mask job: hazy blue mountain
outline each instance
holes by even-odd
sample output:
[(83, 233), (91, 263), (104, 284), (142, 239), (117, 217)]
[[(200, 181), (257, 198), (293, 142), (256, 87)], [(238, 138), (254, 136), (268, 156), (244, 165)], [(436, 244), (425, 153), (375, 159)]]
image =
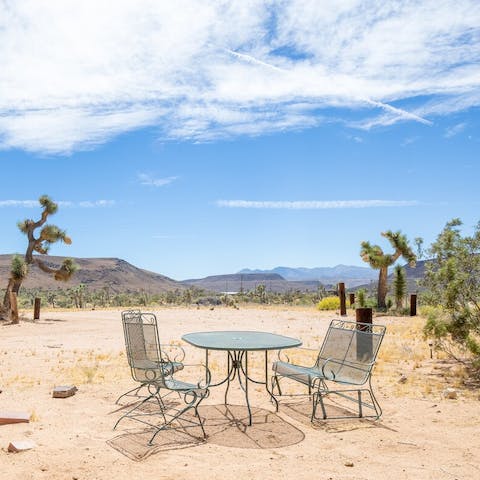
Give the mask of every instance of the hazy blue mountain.
[(254, 290), (257, 286), (261, 284), (265, 285), (267, 291), (273, 292), (302, 291), (316, 291), (319, 285), (319, 281), (291, 281), (287, 280), (277, 273), (238, 273), (234, 274), (216, 275), (198, 279), (188, 279), (181, 282), (184, 286), (194, 286), (208, 291), (217, 292), (237, 292), (241, 291), (246, 292)]
[(358, 284), (358, 281), (368, 283), (370, 280), (378, 278), (378, 272), (368, 267), (350, 266), (341, 264), (334, 267), (318, 267), (312, 268), (300, 267), (296, 268), (280, 266), (270, 270), (250, 269), (244, 269), (237, 273), (250, 274), (254, 273), (259, 274), (275, 273), (280, 275), (287, 280), (292, 281), (304, 281), (315, 280), (324, 283), (336, 283), (341, 282)]

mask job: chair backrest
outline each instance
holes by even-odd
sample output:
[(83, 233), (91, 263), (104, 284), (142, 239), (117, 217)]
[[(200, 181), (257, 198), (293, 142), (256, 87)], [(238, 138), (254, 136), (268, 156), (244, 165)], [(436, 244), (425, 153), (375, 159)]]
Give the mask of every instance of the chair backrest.
[(164, 384), (164, 371), (162, 367), (162, 357), (156, 318), (153, 313), (143, 313), (131, 310), (122, 313), (122, 320), (124, 331), (126, 349), (128, 361), (134, 380), (144, 383), (155, 383)]
[(340, 383), (360, 385), (367, 381), (371, 373), (386, 330), (386, 326), (341, 320), (332, 320), (329, 327), (320, 350), (316, 365), (322, 367), (326, 360), (332, 360), (326, 364), (326, 373), (328, 377)]

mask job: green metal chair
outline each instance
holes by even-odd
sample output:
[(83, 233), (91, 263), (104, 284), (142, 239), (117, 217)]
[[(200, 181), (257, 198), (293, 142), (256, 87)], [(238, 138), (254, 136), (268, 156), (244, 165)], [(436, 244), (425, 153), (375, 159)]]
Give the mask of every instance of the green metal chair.
[(383, 412), (373, 392), (371, 382), (372, 373), (381, 344), (386, 330), (386, 326), (340, 320), (332, 320), (329, 327), (315, 362), (313, 366), (304, 366), (280, 360), (273, 363), (272, 392), (276, 387), (279, 396), (283, 396), (279, 380), (286, 379), (306, 385), (308, 389), (308, 394), (312, 400), (311, 421), (318, 420), (317, 409), (319, 404), (323, 413), (320, 419), (327, 420), (327, 411), (324, 401), (324, 397), (337, 395), (349, 401), (353, 401), (356, 406), (356, 411), (347, 413), (343, 415), (328, 416), (328, 418), (373, 418), (378, 419)]
[[(162, 350), (161, 349), (162, 360), (162, 366), (167, 374), (176, 372), (183, 369), (183, 361), (185, 356), (185, 352), (181, 346), (161, 344)], [(125, 397), (133, 397), (134, 399), (145, 398), (149, 395), (148, 392), (143, 393), (148, 385), (149, 384), (143, 383), (139, 385), (119, 396), (114, 404), (120, 404), (120, 400)], [(141, 317), (141, 311), (139, 310), (130, 309), (121, 312), (121, 315), (124, 326), (125, 324), (125, 320), (129, 319), (130, 321), (139, 320)], [(141, 338), (139, 338), (140, 342), (136, 347), (140, 351), (143, 347), (143, 343)]]
[[(142, 387), (146, 387), (148, 394), (117, 420), (114, 430), (123, 419), (128, 418), (147, 425), (153, 428), (154, 432), (148, 444), (150, 445), (161, 430), (200, 426), (203, 434), (203, 438), (206, 438), (203, 422), (198, 413), (198, 405), (209, 395), (210, 371), (202, 365), (202, 379), (195, 383), (187, 382), (174, 377), (179, 371), (173, 363), (165, 360), (159, 339), (157, 321), (153, 313), (127, 314), (122, 316), (127, 356), (133, 379)], [(175, 402), (166, 398), (173, 393), (177, 395), (179, 400)], [(193, 408), (194, 416), (185, 414)], [(188, 366), (182, 363), (182, 371)], [(192, 368), (196, 365), (187, 365)]]

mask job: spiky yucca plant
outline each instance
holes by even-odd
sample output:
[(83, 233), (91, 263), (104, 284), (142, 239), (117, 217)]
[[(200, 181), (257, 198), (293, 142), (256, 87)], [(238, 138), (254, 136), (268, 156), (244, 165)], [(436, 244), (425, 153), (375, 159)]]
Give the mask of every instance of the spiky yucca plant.
[(394, 270), (393, 287), (393, 291), (395, 299), (396, 307), (397, 310), (401, 310), (403, 307), (404, 299), (407, 292), (407, 284), (405, 270), (402, 266), (396, 265)]

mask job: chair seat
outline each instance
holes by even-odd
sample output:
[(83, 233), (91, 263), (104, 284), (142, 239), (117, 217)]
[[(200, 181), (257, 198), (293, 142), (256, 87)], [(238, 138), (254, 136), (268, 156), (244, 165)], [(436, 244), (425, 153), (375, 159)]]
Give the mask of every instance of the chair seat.
[(198, 385), (186, 382), (172, 378), (165, 380), (165, 386), (170, 390), (181, 392), (193, 392), (200, 396), (206, 396), (207, 392), (207, 389), (198, 387)]
[(133, 363), (135, 368), (141, 370), (151, 370), (161, 368), (163, 372), (163, 375), (171, 375), (178, 371), (183, 369), (184, 365), (180, 362), (156, 362), (149, 360), (137, 360)]
[(280, 361), (273, 362), (273, 369), (277, 375), (284, 376), (302, 383), (308, 385), (312, 383), (313, 379), (318, 378), (323, 378), (322, 372), (319, 368), (315, 367), (308, 367), (302, 366)]

